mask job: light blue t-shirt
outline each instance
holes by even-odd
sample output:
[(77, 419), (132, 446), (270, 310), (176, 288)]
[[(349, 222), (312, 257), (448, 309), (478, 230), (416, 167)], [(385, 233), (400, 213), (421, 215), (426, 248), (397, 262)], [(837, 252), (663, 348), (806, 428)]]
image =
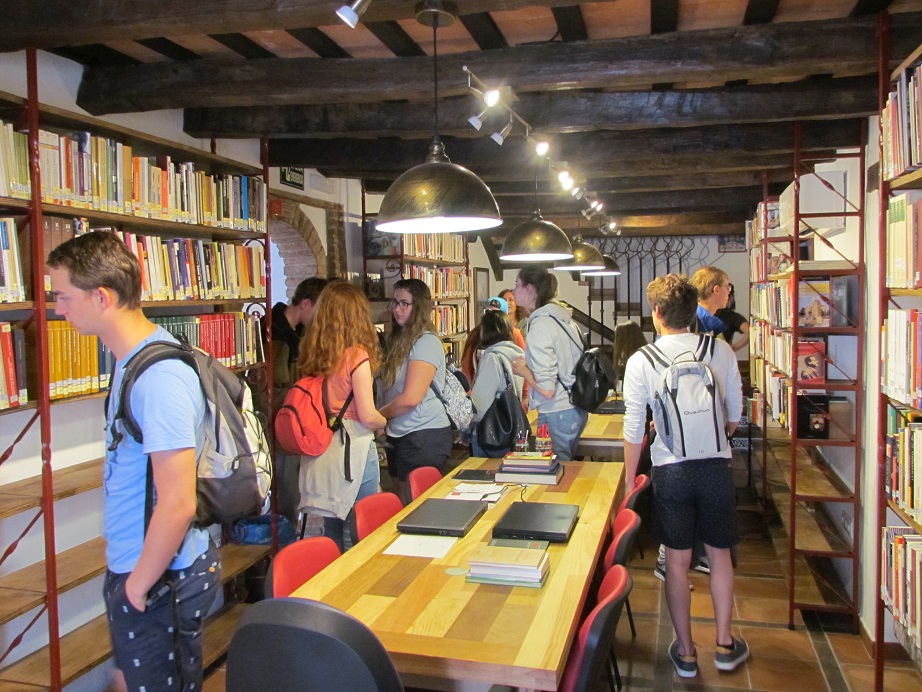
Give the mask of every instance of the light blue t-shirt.
[[(436, 372), (432, 380), (440, 390), (446, 376), (445, 353), (441, 340), (434, 333), (428, 332), (420, 336), (414, 344), (408, 356), (401, 365), (394, 384), (382, 392), (382, 405), (390, 402), (403, 392), (406, 382), (407, 365), (411, 361), (423, 361), (436, 367)], [(430, 387), (420, 404), (407, 413), (388, 420), (386, 431), (391, 437), (401, 437), (417, 430), (447, 428), (451, 424), (444, 407)]]
[[(119, 426), (124, 437), (114, 451), (107, 451), (104, 469), (104, 496), (103, 533), (107, 542), (106, 555), (108, 568), (114, 573), (127, 573), (133, 570), (141, 554), (144, 540), (144, 512), (148, 455), (154, 452), (195, 447), (197, 458), (204, 445), (205, 401), (198, 378), (189, 366), (175, 359), (169, 359), (153, 365), (136, 380), (131, 393), (132, 412), (143, 433), (143, 444), (139, 444)], [(126, 363), (145, 345), (154, 341), (177, 341), (164, 328), (158, 327), (152, 335), (145, 339), (130, 353), (115, 364), (106, 428), (107, 450), (111, 445), (112, 439), (110, 422), (116, 411), (118, 395)], [(209, 535), (207, 530), (191, 527), (169, 568), (182, 569), (189, 566), (196, 558), (207, 550)]]

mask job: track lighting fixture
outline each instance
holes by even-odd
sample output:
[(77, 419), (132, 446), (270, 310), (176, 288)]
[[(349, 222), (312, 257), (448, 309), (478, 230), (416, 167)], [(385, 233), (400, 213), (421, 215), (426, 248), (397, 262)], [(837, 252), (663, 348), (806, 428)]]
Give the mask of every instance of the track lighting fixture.
[(484, 119), (489, 111), (489, 107), (483, 110), (482, 112), (477, 115), (470, 117), (468, 121), (476, 130), (480, 131), (483, 125)]
[(361, 16), (366, 10), (372, 0), (355, 0), (351, 5), (342, 5), (336, 12), (338, 17), (351, 28), (356, 28)]
[(539, 139), (535, 145), (535, 151), (538, 156), (543, 156), (547, 154), (549, 150), (550, 145), (547, 141), (543, 139)]
[(581, 199), (580, 191), (581, 191), (579, 187), (575, 185), (570, 191), (571, 195), (577, 199)]
[(491, 139), (501, 146), (504, 142), (511, 132), (513, 125), (513, 121), (511, 116), (509, 122), (498, 132), (496, 132), (491, 135)]
[(484, 93), (484, 103), (489, 107), (493, 107), (498, 103), (500, 99), (501, 93), (499, 89), (490, 89)]

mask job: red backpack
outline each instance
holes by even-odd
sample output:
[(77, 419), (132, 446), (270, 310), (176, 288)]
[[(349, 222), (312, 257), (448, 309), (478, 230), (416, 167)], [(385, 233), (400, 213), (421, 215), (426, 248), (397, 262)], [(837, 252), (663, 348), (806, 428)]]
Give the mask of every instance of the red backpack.
[(284, 401), (275, 418), (274, 428), (277, 442), (283, 450), (291, 454), (318, 456), (324, 453), (330, 445), (334, 433), (342, 428), (343, 417), (353, 398), (351, 390), (339, 414), (334, 417), (326, 404), (327, 396), (327, 381), (325, 376), (317, 375), (304, 377), (296, 382), (287, 393)]

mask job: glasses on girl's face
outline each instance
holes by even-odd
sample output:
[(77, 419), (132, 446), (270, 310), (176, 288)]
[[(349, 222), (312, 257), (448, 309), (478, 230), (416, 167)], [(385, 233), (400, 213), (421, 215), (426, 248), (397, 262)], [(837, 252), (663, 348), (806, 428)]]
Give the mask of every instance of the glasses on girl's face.
[(391, 300), (390, 305), (393, 310), (399, 308), (404, 310), (408, 309), (412, 307), (412, 302), (403, 300)]

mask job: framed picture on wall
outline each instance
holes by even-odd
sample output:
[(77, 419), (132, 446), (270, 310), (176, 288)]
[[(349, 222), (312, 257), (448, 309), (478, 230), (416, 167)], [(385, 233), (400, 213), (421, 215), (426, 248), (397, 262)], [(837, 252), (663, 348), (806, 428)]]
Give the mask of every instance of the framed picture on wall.
[(474, 268), (474, 284), (473, 284), (476, 314), (483, 310), (490, 295), (490, 288), (489, 283), (490, 281), (489, 270), (484, 268)]
[(717, 237), (718, 249), (721, 252), (726, 253), (747, 252), (746, 236), (742, 235), (722, 235)]

